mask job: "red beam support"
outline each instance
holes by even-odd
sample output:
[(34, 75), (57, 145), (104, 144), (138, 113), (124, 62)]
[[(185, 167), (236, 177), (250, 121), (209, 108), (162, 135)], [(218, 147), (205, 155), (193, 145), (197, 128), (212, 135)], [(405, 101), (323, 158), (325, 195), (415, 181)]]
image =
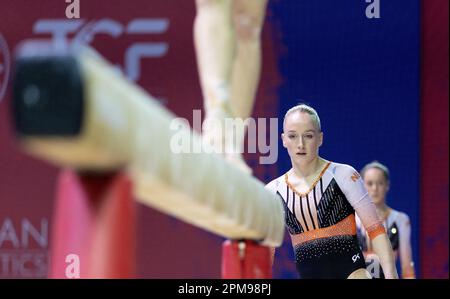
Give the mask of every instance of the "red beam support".
[(49, 274), (49, 278), (135, 278), (136, 244), (136, 216), (131, 183), (126, 175), (117, 173), (97, 175), (89, 174), (80, 174), (70, 170), (63, 170), (59, 177), (56, 198), (55, 214), (53, 219)]

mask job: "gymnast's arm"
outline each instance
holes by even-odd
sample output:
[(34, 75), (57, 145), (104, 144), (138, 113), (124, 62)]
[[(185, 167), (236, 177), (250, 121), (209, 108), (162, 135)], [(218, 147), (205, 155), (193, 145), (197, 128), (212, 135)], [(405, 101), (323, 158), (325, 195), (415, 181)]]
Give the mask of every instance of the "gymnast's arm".
[(348, 200), (355, 210), (367, 232), (372, 244), (374, 252), (378, 255), (382, 268), (386, 278), (398, 278), (398, 276), (395, 265), (395, 259), (391, 244), (384, 228), (376, 212), (376, 209), (364, 186), (364, 184), (360, 176), (356, 170), (347, 165), (339, 165), (336, 174), (336, 178)]
[[(278, 180), (277, 178), (266, 185), (265, 188), (269, 190), (271, 192), (275, 194), (276, 194), (279, 181)], [(273, 266), (275, 256), (276, 248), (274, 247), (270, 247), (270, 249), (271, 265)]]
[(399, 242), (399, 253), (400, 257), (401, 269), (402, 278), (407, 279), (414, 279), (415, 277), (414, 265), (412, 257), (412, 251), (410, 239), (411, 233), (411, 229), (410, 220), (408, 216), (404, 213), (400, 213), (399, 218), (398, 224)]

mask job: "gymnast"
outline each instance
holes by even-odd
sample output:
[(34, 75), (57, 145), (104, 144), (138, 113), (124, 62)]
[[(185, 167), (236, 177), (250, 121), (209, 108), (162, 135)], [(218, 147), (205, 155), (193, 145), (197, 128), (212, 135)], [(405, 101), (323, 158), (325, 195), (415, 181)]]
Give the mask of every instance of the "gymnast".
[[(401, 273), (401, 277), (405, 279), (415, 279), (414, 264), (412, 258), (412, 250), (410, 238), (411, 234), (411, 227), (408, 215), (402, 212), (393, 209), (386, 204), (386, 195), (390, 187), (390, 177), (388, 168), (384, 165), (376, 161), (366, 164), (361, 172), (366, 188), (376, 207), (377, 212), (382, 221), (387, 233), (393, 249), (396, 260), (400, 257)], [(379, 258), (373, 252), (373, 247), (361, 222), (358, 217), (356, 218), (358, 238), (359, 243), (365, 257), (367, 266), (374, 262), (377, 267)], [(370, 272), (374, 278), (384, 278), (383, 271)]]
[[(196, 0), (197, 11), (194, 23), (194, 42), (196, 53), (198, 69), (203, 96), (204, 107), (206, 116), (202, 126), (203, 139), (223, 155), (225, 159), (246, 173), (252, 173), (251, 169), (246, 163), (242, 156), (246, 126), (242, 125), (252, 112), (261, 69), (261, 46), (260, 37), (265, 15), (267, 0)], [(237, 119), (241, 121), (229, 126), (225, 125), (225, 119)]]
[[(329, 161), (319, 157), (318, 152), (323, 140), (323, 134), (318, 114), (311, 106), (300, 104), (288, 110), (284, 118), (282, 138), (283, 145), (287, 150), (291, 160), (292, 168), (283, 175), (267, 184), (266, 188), (277, 194), (284, 206), (285, 223), (290, 235), (295, 254), (296, 265), (300, 278), (304, 279), (317, 278), (334, 278), (338, 279), (353, 278), (372, 278), (366, 269), (364, 257), (358, 244), (356, 231), (355, 212), (358, 214), (366, 230), (374, 252), (378, 255), (386, 278), (398, 278), (392, 248), (383, 225), (378, 216), (374, 205), (358, 172), (352, 166)], [(274, 248), (272, 254), (272, 261), (274, 254)]]

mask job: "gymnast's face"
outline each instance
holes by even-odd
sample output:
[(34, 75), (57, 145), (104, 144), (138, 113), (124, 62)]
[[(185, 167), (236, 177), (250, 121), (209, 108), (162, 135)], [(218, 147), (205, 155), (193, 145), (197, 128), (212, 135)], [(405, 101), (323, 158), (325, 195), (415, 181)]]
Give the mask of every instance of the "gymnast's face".
[(381, 204), (385, 202), (385, 198), (387, 193), (389, 189), (389, 182), (384, 175), (383, 171), (377, 168), (368, 168), (364, 173), (364, 182), (370, 196), (375, 204)]
[(319, 129), (309, 114), (304, 112), (296, 111), (287, 116), (284, 123), (284, 131), (282, 135), (283, 146), (287, 149), (289, 155), (293, 163), (298, 163), (298, 165), (306, 165), (314, 161), (318, 156), (318, 148), (322, 145), (323, 137), (323, 133), (319, 131)]

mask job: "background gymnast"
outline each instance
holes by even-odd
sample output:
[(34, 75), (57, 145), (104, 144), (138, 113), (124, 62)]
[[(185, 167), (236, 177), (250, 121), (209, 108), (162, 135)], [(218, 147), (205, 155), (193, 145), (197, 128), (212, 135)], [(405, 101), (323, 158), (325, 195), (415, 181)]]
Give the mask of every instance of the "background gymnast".
[[(388, 168), (384, 165), (375, 161), (364, 166), (361, 172), (366, 188), (376, 207), (377, 212), (386, 230), (394, 252), (396, 260), (400, 257), (401, 275), (402, 278), (415, 278), (414, 264), (412, 259), (411, 234), (411, 225), (408, 215), (402, 212), (393, 209), (386, 204), (386, 195), (390, 187), (390, 177)], [(374, 278), (384, 278), (383, 271), (377, 267), (379, 264), (379, 258), (373, 251), (373, 245), (367, 237), (367, 233), (358, 216), (357, 218), (358, 238), (369, 270), (373, 268), (373, 271), (369, 271)], [(374, 266), (369, 268), (370, 263)]]

